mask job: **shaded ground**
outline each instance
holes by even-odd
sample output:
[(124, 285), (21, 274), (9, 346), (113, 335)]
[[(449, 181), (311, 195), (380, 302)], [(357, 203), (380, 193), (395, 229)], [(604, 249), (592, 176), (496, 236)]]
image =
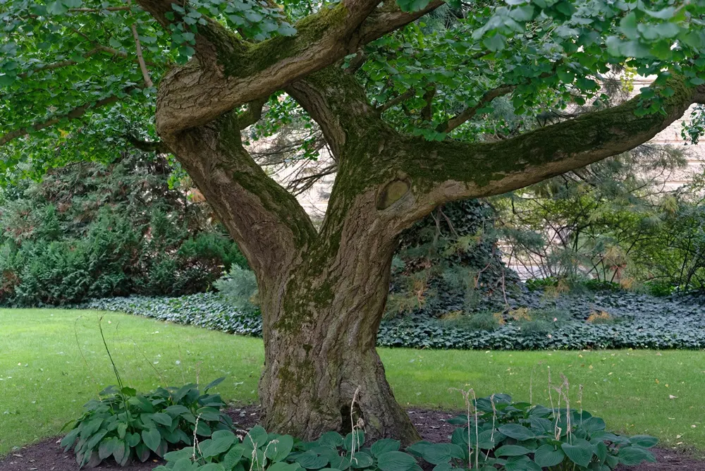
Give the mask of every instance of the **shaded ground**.
[[(78, 467), (72, 453), (64, 453), (59, 444), (60, 439), (52, 438), (20, 449), (12, 452), (4, 459), (0, 461), (0, 471), (76, 471)], [(455, 426), (449, 424), (445, 421), (455, 415), (451, 413), (437, 410), (415, 409), (408, 409), (408, 413), (423, 439), (433, 442), (447, 441), (452, 433)], [(643, 464), (637, 467), (622, 468), (617, 471), (705, 471), (705, 461), (694, 460), (681, 450), (654, 449), (658, 462)], [(250, 428), (258, 422), (259, 416), (259, 409), (252, 406), (230, 409), (229, 414), (237, 425), (243, 428)], [(160, 463), (155, 460), (142, 464), (135, 464), (121, 468), (113, 463), (107, 463), (100, 466), (99, 470), (109, 469), (127, 471), (150, 471)]]

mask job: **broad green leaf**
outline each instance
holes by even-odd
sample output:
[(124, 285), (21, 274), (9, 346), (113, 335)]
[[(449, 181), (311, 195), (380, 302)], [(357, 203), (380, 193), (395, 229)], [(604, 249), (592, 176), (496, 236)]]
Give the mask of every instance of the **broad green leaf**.
[(522, 446), (516, 445), (505, 445), (495, 450), (495, 455), (501, 457), (522, 456), (531, 453), (531, 450)]
[(593, 455), (592, 447), (588, 444), (572, 445), (565, 443), (561, 445), (563, 451), (568, 457), (570, 460), (579, 466), (587, 467), (591, 460)]
[(381, 454), (377, 458), (377, 466), (383, 471), (410, 471), (417, 466), (417, 461), (409, 454), (398, 451), (390, 451)]
[(378, 457), (380, 454), (391, 451), (398, 451), (400, 448), (400, 441), (391, 439), (382, 439), (377, 441), (372, 445), (370, 449), (374, 457)]
[(636, 446), (629, 446), (620, 449), (617, 456), (620, 463), (629, 466), (634, 466), (645, 461), (650, 462), (654, 462), (656, 461), (652, 453), (646, 449)]
[(502, 434), (520, 441), (532, 439), (536, 436), (531, 430), (521, 425), (517, 424), (507, 424), (499, 427), (498, 429)]
[(161, 435), (156, 428), (152, 428), (147, 430), (142, 431), (141, 436), (143, 441), (148, 448), (153, 451), (156, 452), (161, 442)]
[(535, 451), (534, 460), (537, 464), (543, 468), (547, 468), (558, 465), (560, 463), (564, 460), (565, 456), (564, 452), (559, 448), (547, 444), (540, 447)]

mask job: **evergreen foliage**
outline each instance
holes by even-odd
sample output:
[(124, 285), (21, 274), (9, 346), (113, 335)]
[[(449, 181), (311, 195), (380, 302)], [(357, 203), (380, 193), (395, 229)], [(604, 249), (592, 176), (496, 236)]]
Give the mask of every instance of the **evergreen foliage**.
[(412, 313), (436, 316), (451, 312), (462, 312), (474, 310), (479, 304), (501, 304), (507, 290), (515, 290), (518, 279), (516, 274), (503, 265), (494, 223), (494, 212), (488, 204), (480, 200), (466, 200), (448, 204), (438, 209), (402, 234), (393, 267), (393, 281), (387, 309), (387, 318), (402, 313)]
[(78, 163), (49, 172), (41, 183), (21, 180), (3, 190), (0, 219), (0, 270), (2, 278), (0, 301), (8, 305), (30, 305), (75, 303), (91, 298), (136, 294), (155, 295), (180, 295), (204, 291), (232, 264), (246, 264), (235, 243), (212, 221), (208, 205), (191, 201), (184, 191), (169, 187), (171, 168), (165, 159), (137, 154), (125, 154), (112, 164)]

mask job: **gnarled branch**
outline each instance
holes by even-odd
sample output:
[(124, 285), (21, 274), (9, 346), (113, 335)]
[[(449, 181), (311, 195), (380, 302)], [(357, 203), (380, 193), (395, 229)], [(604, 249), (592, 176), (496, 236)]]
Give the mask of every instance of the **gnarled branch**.
[(675, 91), (673, 96), (664, 99), (665, 114), (658, 113), (642, 116), (636, 114), (641, 98), (638, 96), (621, 105), (601, 111), (583, 114), (575, 119), (548, 126), (507, 140), (489, 143), (466, 143), (447, 141), (432, 143), (409, 138), (407, 151), (415, 157), (406, 160), (403, 166), (405, 173), (424, 190), (419, 194), (417, 209), (425, 212), (440, 204), (457, 199), (489, 196), (515, 190), (630, 150), (649, 140), (683, 115), (690, 105), (699, 101), (702, 91), (689, 87), (680, 79), (674, 79), (667, 85)]
[[(347, 55), (355, 52), (363, 45), (407, 24), (441, 5), (440, 1), (434, 1), (420, 12), (404, 13), (395, 5), (385, 5), (376, 9), (377, 0), (349, 0), (310, 16), (295, 24), (298, 32), (294, 37), (277, 37), (255, 44), (243, 42), (220, 25), (212, 21), (205, 26), (199, 26), (196, 48), (196, 61), (173, 69), (163, 78), (158, 99), (157, 124), (160, 135), (174, 134), (191, 127), (201, 126), (242, 104), (268, 96), (294, 82), (332, 64)], [(139, 0), (139, 4), (164, 24), (169, 23), (164, 16), (171, 2), (166, 0)]]

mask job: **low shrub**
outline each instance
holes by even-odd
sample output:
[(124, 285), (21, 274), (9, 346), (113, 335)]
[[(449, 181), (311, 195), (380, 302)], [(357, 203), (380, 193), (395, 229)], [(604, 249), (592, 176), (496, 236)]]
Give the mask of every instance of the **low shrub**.
[(161, 388), (146, 394), (139, 393), (133, 388), (112, 386), (101, 392), (99, 400), (92, 400), (85, 405), (85, 412), (74, 424), (74, 428), (62, 439), (61, 444), (67, 451), (72, 448), (79, 466), (94, 467), (111, 457), (122, 466), (135, 459), (145, 463), (153, 453), (162, 458), (171, 449), (192, 445), (194, 437), (210, 437), (219, 431), (233, 430), (232, 420), (221, 410), (226, 405), (218, 394), (208, 394), (209, 390), (221, 382), (222, 377), (206, 386), (202, 395), (196, 385), (189, 384), (179, 388)]
[[(513, 350), (536, 350), (553, 349), (560, 350), (633, 348), (642, 349), (705, 349), (705, 318), (702, 314), (704, 301), (701, 297), (659, 298), (643, 294), (604, 292), (580, 296), (574, 295), (552, 301), (550, 306), (541, 305), (541, 294), (535, 293), (535, 298), (525, 298), (520, 301), (529, 307), (527, 313), (534, 316), (531, 321), (514, 319), (508, 314), (503, 314), (504, 324), (495, 320), (493, 314), (463, 314), (451, 320), (423, 315), (414, 315), (382, 320), (378, 335), (378, 345), (388, 347), (449, 349)], [(208, 293), (174, 298), (129, 297), (96, 300), (79, 307), (122, 312), (237, 334), (252, 336), (262, 336), (262, 322), (258, 312), (236, 309), (216, 294)], [(587, 322), (592, 312), (603, 311), (613, 318), (612, 322), (593, 323)], [(472, 315), (478, 315), (477, 321), (472, 321)]]
[(355, 430), (344, 437), (336, 432), (327, 432), (314, 442), (301, 442), (288, 435), (269, 434), (260, 426), (255, 427), (241, 440), (231, 431), (219, 431), (196, 446), (165, 454), (167, 465), (156, 467), (155, 471), (242, 471), (246, 470), (271, 471), (320, 470), (421, 471), (419, 458), (434, 467), (435, 471), (474, 469), (485, 471), (540, 471), (544, 468), (555, 470), (587, 470), (610, 471), (620, 464), (630, 466), (655, 459), (648, 449), (656, 444), (657, 440), (649, 436), (626, 437), (607, 432), (604, 421), (587, 412), (570, 409), (550, 409), (525, 403), (513, 403), (510, 396), (497, 394), (473, 402), (473, 420), (463, 415), (449, 421), (459, 426), (452, 435), (450, 443), (432, 443), (421, 441), (400, 452), (400, 441), (387, 439), (366, 444), (363, 430)]
[(253, 271), (241, 267), (237, 265), (233, 265), (228, 273), (216, 281), (213, 285), (220, 293), (223, 298), (237, 309), (248, 310), (256, 310), (258, 289), (256, 277)]

